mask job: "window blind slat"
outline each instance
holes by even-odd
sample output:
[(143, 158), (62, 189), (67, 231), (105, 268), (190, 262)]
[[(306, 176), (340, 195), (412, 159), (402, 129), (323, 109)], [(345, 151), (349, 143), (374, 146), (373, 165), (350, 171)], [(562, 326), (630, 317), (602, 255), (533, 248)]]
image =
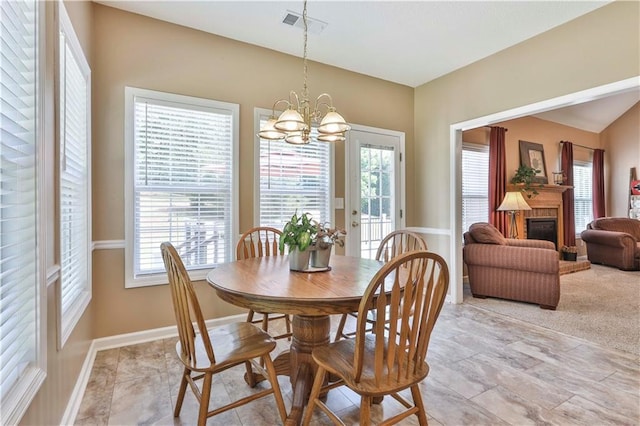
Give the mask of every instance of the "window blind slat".
[(574, 207), (575, 229), (576, 235), (579, 235), (593, 219), (592, 186), (592, 163), (574, 162), (573, 168), (574, 188)]
[(13, 390), (18, 381), (30, 370), (38, 368), (37, 357), (38, 330), (36, 324), (38, 318), (37, 303), (39, 293), (37, 267), (37, 224), (36, 115), (38, 32), (37, 1), (22, 1), (0, 2), (0, 124), (1, 128), (0, 149), (0, 363), (0, 424), (15, 416), (16, 407), (7, 405), (9, 400), (17, 401)]
[(59, 79), (60, 91), (59, 107), (60, 111), (60, 137), (59, 206), (60, 246), (60, 276), (61, 288), (59, 306), (61, 325), (61, 342), (63, 345), (79, 318), (79, 306), (88, 303), (91, 293), (89, 255), (90, 233), (88, 217), (90, 216), (90, 200), (89, 147), (90, 143), (89, 132), (91, 109), (88, 101), (90, 86), (90, 71), (64, 8), (60, 7), (60, 61)]
[[(258, 168), (259, 172), (259, 188), (260, 192), (259, 207), (260, 225), (281, 229), (295, 211), (310, 213), (315, 221), (331, 221), (330, 202), (331, 177), (329, 172), (331, 168), (331, 157), (330, 144), (318, 142), (297, 146), (280, 141), (272, 141), (261, 139)], [(264, 125), (268, 117), (261, 117), (260, 126)], [(316, 129), (312, 129), (312, 136), (316, 135)]]
[(233, 110), (214, 106), (220, 104), (211, 100), (211, 107), (150, 97), (135, 96), (134, 103), (134, 278), (165, 272), (159, 248), (162, 241), (171, 241), (180, 253), (187, 268), (191, 270), (209, 268), (232, 259), (233, 223), (236, 219), (232, 217), (233, 195), (234, 117)]
[(468, 143), (463, 143), (462, 158), (462, 233), (466, 232), (471, 224), (478, 222), (488, 222), (488, 179), (489, 157), (488, 146)]

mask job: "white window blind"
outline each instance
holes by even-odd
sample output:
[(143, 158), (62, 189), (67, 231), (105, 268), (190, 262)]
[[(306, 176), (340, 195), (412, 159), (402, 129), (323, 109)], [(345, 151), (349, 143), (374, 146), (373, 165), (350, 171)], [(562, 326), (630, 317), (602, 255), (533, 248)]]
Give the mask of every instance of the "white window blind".
[(43, 330), (40, 326), (44, 308), (40, 303), (41, 297), (38, 234), (38, 172), (37, 159), (39, 147), (38, 108), (39, 73), (38, 69), (39, 43), (39, 17), (38, 2), (32, 1), (0, 1), (0, 116), (1, 120), (0, 157), (0, 406), (0, 424), (17, 424), (44, 379), (44, 361), (40, 352)]
[[(133, 102), (134, 121), (133, 126), (133, 234), (132, 238), (133, 280), (160, 277), (163, 283), (167, 281), (159, 247), (163, 241), (171, 241), (177, 248), (188, 270), (200, 270), (203, 275), (215, 265), (232, 260), (237, 219), (235, 215), (237, 175), (236, 166), (238, 105), (130, 88), (127, 97)], [(128, 286), (147, 285), (143, 281)]]
[(91, 299), (90, 257), (91, 245), (90, 219), (91, 215), (90, 202), (90, 110), (90, 70), (62, 2), (59, 6), (59, 68), (58, 72), (59, 84), (59, 128), (60, 166), (59, 176), (60, 242), (60, 279), (61, 287), (59, 296), (60, 332), (60, 346), (64, 345)]
[(593, 219), (592, 184), (592, 164), (587, 162), (574, 162), (573, 166), (574, 190), (574, 207), (575, 229), (577, 236), (586, 229), (588, 223), (590, 223)]
[(487, 222), (489, 209), (488, 204), (488, 184), (489, 162), (489, 149), (487, 145), (483, 145), (467, 143), (463, 143), (462, 160), (462, 233), (466, 232), (471, 224), (478, 222)]
[[(300, 213), (305, 212), (312, 214), (312, 218), (320, 222), (332, 222), (331, 208), (332, 186), (331, 180), (333, 175), (331, 144), (323, 142), (314, 141), (305, 145), (294, 145), (281, 141), (271, 141), (260, 138), (259, 147), (258, 177), (259, 181), (259, 226), (270, 226), (280, 230), (296, 211)], [(260, 117), (260, 126), (262, 126), (268, 117)]]

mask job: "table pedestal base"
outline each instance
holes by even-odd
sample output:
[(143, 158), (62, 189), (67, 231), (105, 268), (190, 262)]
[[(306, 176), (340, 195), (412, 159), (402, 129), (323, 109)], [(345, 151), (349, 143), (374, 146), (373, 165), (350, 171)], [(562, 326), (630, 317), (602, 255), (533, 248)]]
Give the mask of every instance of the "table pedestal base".
[[(277, 374), (296, 372), (295, 376), (289, 374), (293, 391), (293, 400), (291, 410), (285, 424), (287, 426), (299, 425), (302, 419), (303, 411), (308, 399), (317, 368), (310, 354), (315, 347), (324, 346), (329, 343), (330, 319), (329, 315), (321, 316), (315, 316), (293, 315), (292, 326), (293, 337), (290, 351), (281, 353), (275, 360), (281, 367)], [(284, 359), (288, 359), (288, 371), (284, 373)]]

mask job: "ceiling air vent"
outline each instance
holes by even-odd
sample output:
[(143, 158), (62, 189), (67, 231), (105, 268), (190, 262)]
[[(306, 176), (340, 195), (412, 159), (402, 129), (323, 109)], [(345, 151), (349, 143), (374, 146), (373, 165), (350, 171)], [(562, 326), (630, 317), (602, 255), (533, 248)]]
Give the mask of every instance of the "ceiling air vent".
[[(288, 10), (281, 23), (298, 28), (304, 30), (304, 25), (302, 15), (292, 11)], [(325, 29), (328, 24), (327, 23), (307, 16), (307, 22), (308, 32), (314, 34), (319, 34)]]

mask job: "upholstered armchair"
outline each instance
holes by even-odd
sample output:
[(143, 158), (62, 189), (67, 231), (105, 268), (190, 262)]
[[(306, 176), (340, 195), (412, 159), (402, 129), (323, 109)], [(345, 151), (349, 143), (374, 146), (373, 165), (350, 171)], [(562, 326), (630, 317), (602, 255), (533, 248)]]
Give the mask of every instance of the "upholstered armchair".
[(541, 308), (555, 310), (560, 297), (559, 256), (552, 241), (511, 239), (505, 238), (493, 225), (486, 223), (476, 223), (471, 226), (464, 236), (463, 259), (467, 267), (470, 287), (472, 295), (479, 298), (492, 297), (539, 304)]
[(599, 218), (587, 225), (587, 229), (581, 233), (581, 239), (586, 243), (587, 249), (587, 255), (590, 262), (600, 264), (616, 267), (623, 270), (640, 270), (640, 220), (628, 218), (618, 218), (608, 217), (606, 218)]

